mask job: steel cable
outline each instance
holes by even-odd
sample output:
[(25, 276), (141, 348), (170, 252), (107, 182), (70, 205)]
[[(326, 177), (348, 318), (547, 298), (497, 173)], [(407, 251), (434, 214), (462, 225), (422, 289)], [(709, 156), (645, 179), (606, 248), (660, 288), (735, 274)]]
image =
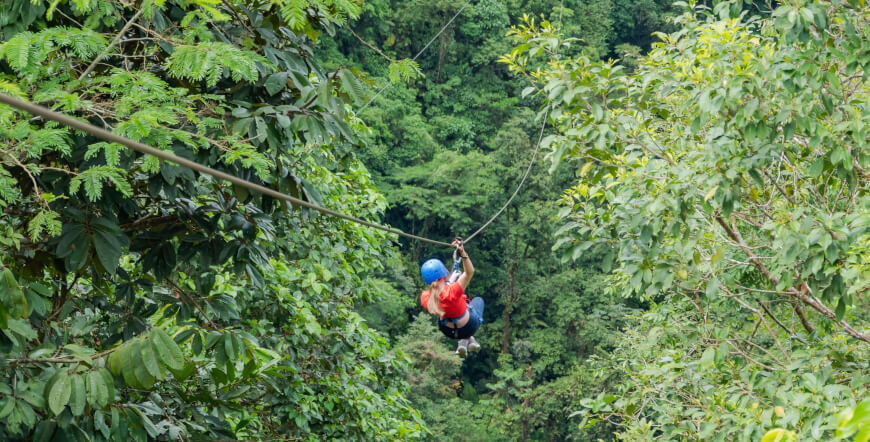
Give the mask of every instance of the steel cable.
[[(294, 197), (175, 155), (113, 133), (106, 130), (36, 104), (30, 103), (0, 92), (0, 102), (35, 115), (90, 134), (105, 141), (117, 143), (144, 154), (151, 155), (163, 160), (171, 162), (261, 193), (276, 199), (283, 200), (352, 222), (411, 239), (444, 246), (453, 247), (450, 243), (431, 239), (407, 233), (400, 230), (378, 224), (332, 210)], [(514, 192), (498, 212), (472, 234), (462, 240), (467, 243), (490, 225), (510, 204), (523, 186), (533, 166), (540, 146), (549, 113), (549, 109), (545, 116), (531, 160), (520, 182)]]
[(544, 117), (542, 125), (533, 155), (527, 168), (518, 186), (510, 197), (497, 213), (478, 229), (467, 238), (463, 239), (463, 243), (466, 243), (476, 236), (493, 222), (510, 204), (516, 196), (524, 184), (535, 162), (536, 156), (540, 148), (543, 135), (549, 113), (549, 108)]
[[(468, 0), (457, 12), (440, 30), (436, 35), (432, 37), (429, 41), (412, 59), (412, 61), (416, 61), (426, 50), (452, 23), (472, 1)], [(391, 81), (384, 86), (363, 106), (355, 113), (359, 114), (371, 104), (371, 103), (387, 89), (392, 86), (393, 82)]]
[(0, 92), (0, 102), (35, 115), (90, 134), (105, 141), (117, 143), (144, 154), (151, 155), (203, 173), (261, 193), (270, 197), (300, 205), (329, 215), (405, 237), (416, 240), (450, 247), (450, 243), (430, 239), (407, 233), (400, 230), (384, 226), (341, 213), (291, 196), (195, 162), (155, 148), (108, 131), (57, 112), (52, 111), (42, 106), (26, 102)]

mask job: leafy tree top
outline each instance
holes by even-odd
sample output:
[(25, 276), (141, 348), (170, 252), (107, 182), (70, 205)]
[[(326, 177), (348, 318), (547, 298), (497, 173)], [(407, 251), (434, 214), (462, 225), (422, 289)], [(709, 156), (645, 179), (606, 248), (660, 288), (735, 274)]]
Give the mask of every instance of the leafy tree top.
[[(354, 302), (374, 299), (379, 291), (365, 276), (382, 266), (377, 258), (390, 249), (386, 235), (247, 192), (196, 173), (4, 107), (0, 107), (0, 285), (0, 375), (2, 439), (58, 437), (96, 439), (305, 437), (354, 439), (403, 437), (423, 430), (417, 414), (406, 403), (400, 378), (407, 360), (388, 351), (386, 341), (367, 328), (352, 308)], [(349, 70), (323, 70), (312, 51), (321, 32), (331, 33), (360, 11), (354, 0), (283, 0), (222, 3), (212, 0), (144, 1), (135, 9), (123, 2), (102, 0), (39, 2), (14, 0), (0, 22), (0, 90), (68, 113), (122, 135), (304, 199), (365, 218), (378, 218), (386, 204), (353, 154), (362, 124), (346, 110), (360, 84)]]

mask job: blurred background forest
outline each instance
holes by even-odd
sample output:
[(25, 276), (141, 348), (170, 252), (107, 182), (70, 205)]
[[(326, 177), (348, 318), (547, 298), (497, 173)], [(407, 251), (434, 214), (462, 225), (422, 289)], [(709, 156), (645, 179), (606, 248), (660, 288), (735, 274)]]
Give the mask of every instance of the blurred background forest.
[[(554, 222), (562, 192), (577, 180), (578, 163), (565, 162), (551, 172), (542, 152), (519, 196), (498, 220), (467, 246), (477, 271), (467, 293), (486, 299), (485, 323), (476, 336), (483, 349), (462, 362), (453, 353), (454, 343), (441, 337), (432, 318), (419, 306), (419, 263), (433, 256), (450, 263), (450, 251), (418, 243), (404, 243), (379, 279), (384, 288), (384, 298), (360, 310), (368, 322), (414, 359), (410, 397), (437, 439), (448, 437), (457, 440), (581, 440), (608, 434), (607, 427), (591, 432), (577, 430), (580, 419), (567, 417), (579, 408), (579, 401), (608, 388), (593, 379), (588, 359), (611, 351), (628, 316), (645, 306), (610, 289), (601, 267), (608, 249), (594, 248), (573, 261), (552, 250), (559, 224)], [(560, 23), (563, 35), (580, 39), (564, 55), (586, 54), (597, 59), (620, 58), (627, 62), (649, 50), (654, 32), (670, 30), (671, 1), (484, 0), (472, 2), (418, 60), (422, 78), (395, 84), (358, 115), (371, 127), (359, 154), (389, 204), (385, 221), (406, 231), (438, 239), (470, 233), (499, 209), (516, 187), (530, 159), (540, 130), (541, 99), (522, 98), (522, 91), (531, 85), (528, 78), (509, 72), (507, 64), (497, 62), (516, 44), (504, 36), (526, 14)], [(463, 5), (465, 1), (376, 1), (367, 2), (359, 19), (332, 39), (324, 39), (319, 52), (331, 67), (351, 66), (363, 72), (378, 88), (388, 81), (390, 60), (411, 59)], [(379, 54), (361, 39), (384, 52)]]

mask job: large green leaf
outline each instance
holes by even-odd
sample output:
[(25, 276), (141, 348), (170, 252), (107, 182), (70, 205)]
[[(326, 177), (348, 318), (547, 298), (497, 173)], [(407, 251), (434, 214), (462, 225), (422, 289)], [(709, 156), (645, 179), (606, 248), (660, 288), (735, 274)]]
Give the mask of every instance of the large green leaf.
[(137, 352), (137, 346), (139, 343), (139, 339), (135, 338), (134, 339), (123, 344), (120, 348), (115, 351), (118, 353), (118, 362), (120, 369), (120, 375), (123, 377), (125, 385), (136, 388), (144, 388), (140, 381), (136, 376), (136, 367), (138, 363), (137, 361), (139, 358), (134, 356)]
[(47, 402), (50, 409), (55, 415), (59, 415), (63, 410), (69, 401), (72, 390), (72, 382), (71, 377), (61, 370), (60, 374), (55, 375), (56, 378), (47, 395)]
[(15, 405), (16, 399), (11, 396), (7, 396), (2, 399), (4, 405), (0, 409), (0, 419), (4, 419), (11, 414)]
[(71, 389), (69, 401), (70, 410), (74, 416), (81, 416), (84, 411), (86, 403), (86, 396), (85, 383), (83, 377), (77, 373), (70, 376), (71, 382)]
[(97, 369), (97, 371), (102, 376), (103, 382), (106, 387), (107, 396), (104, 401), (100, 403), (104, 406), (114, 401), (115, 399), (115, 388), (114, 379), (112, 375), (109, 371), (104, 368)]
[(288, 72), (276, 72), (278, 73), (271, 74), (266, 80), (264, 85), (267, 91), (270, 95), (274, 95), (280, 91), (285, 87), (288, 77)]
[(154, 351), (158, 356), (159, 360), (169, 368), (173, 370), (181, 370), (184, 366), (184, 359), (183, 354), (175, 342), (163, 330), (158, 327), (154, 327), (149, 334), (149, 341)]
[(99, 369), (87, 372), (86, 379), (87, 401), (94, 409), (105, 407), (108, 402), (108, 389), (105, 383), (104, 376), (100, 373)]
[(104, 218), (94, 221), (93, 245), (97, 256), (102, 266), (106, 269), (109, 274), (113, 274), (117, 268), (122, 251), (121, 243), (119, 238), (123, 235), (118, 226)]
[(128, 354), (131, 359), (131, 368), (134, 376), (141, 387), (146, 389), (150, 389), (154, 386), (155, 376), (151, 375), (146, 367), (143, 357), (143, 352), (142, 347), (149, 347), (150, 345), (147, 341), (140, 339), (136, 339), (131, 343), (131, 347)]
[(146, 370), (153, 377), (162, 380), (165, 375), (165, 371), (158, 361), (157, 356), (152, 346), (146, 343), (146, 345), (140, 345), (139, 350), (141, 354), (141, 359)]

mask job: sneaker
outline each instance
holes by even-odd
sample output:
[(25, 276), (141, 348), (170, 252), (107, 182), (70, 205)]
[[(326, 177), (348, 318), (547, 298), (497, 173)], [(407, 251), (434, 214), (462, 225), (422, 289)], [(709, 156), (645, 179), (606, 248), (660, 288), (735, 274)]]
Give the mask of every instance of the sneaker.
[(473, 336), (468, 339), (468, 342), (467, 347), (469, 352), (479, 350), (480, 346), (477, 342)]
[(464, 358), (467, 356), (468, 348), (468, 340), (466, 339), (461, 339), (459, 342), (456, 352), (456, 354), (460, 356), (460, 358)]

